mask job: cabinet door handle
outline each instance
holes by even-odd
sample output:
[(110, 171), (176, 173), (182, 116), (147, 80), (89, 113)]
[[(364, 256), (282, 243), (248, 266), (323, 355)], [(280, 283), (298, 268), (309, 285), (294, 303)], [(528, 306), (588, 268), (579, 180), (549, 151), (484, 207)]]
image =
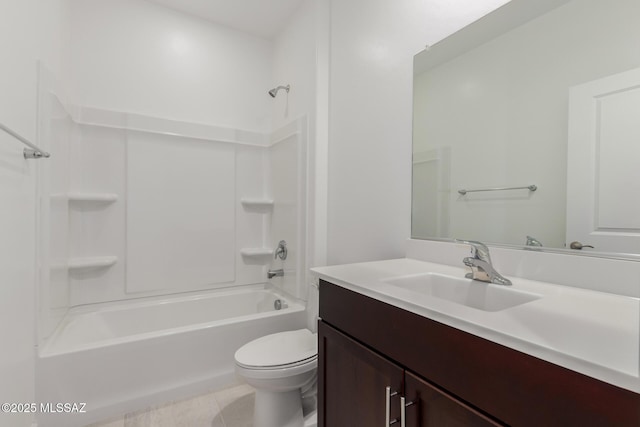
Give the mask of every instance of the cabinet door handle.
[[(398, 394), (398, 392), (396, 391), (392, 393), (391, 391), (391, 387), (387, 386), (385, 390), (385, 427), (387, 427), (391, 425), (390, 416), (390, 398)], [(394, 420), (395, 423), (398, 420)]]
[(407, 403), (405, 397), (400, 397), (401, 408), (400, 423), (400, 427), (406, 427), (406, 408), (416, 403), (413, 401), (411, 401)]

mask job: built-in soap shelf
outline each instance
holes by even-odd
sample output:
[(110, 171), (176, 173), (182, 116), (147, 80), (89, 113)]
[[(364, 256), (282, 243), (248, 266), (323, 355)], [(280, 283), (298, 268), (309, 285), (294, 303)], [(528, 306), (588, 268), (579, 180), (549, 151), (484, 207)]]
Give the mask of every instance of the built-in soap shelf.
[(69, 192), (68, 195), (68, 200), (71, 202), (84, 202), (107, 203), (112, 203), (118, 201), (118, 195), (114, 193), (96, 193), (74, 192)]
[(274, 199), (262, 198), (242, 198), (241, 203), (245, 209), (245, 210), (249, 211), (260, 212), (269, 212), (273, 209), (274, 203)]
[(245, 248), (240, 250), (240, 252), (242, 256), (251, 257), (261, 257), (272, 256), (274, 252), (273, 249), (269, 248)]
[(266, 263), (273, 256), (274, 250), (270, 248), (244, 248), (240, 250), (240, 253), (245, 260), (250, 262), (257, 263)]
[(118, 195), (114, 193), (104, 193), (98, 192), (94, 193), (84, 192), (71, 192), (67, 193), (57, 193), (50, 196), (52, 199), (61, 200), (66, 200), (70, 202), (110, 203), (116, 202), (118, 199)]
[(118, 256), (98, 256), (94, 257), (84, 257), (70, 258), (68, 261), (68, 270), (80, 270), (89, 269), (104, 268), (108, 268), (116, 264), (118, 260)]
[[(274, 249), (262, 247), (255, 247), (253, 248), (244, 248), (239, 251), (245, 264), (266, 265), (274, 254)], [(261, 213), (263, 214), (272, 212), (275, 200), (267, 198), (253, 198), (245, 197), (240, 199), (245, 211), (250, 212)]]

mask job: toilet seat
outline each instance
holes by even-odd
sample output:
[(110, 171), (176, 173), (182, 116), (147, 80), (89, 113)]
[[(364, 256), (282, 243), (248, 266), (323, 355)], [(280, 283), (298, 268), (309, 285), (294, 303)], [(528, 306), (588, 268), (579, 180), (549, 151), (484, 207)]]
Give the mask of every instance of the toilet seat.
[(315, 367), (317, 360), (317, 356), (314, 356), (301, 361), (295, 362), (289, 364), (285, 364), (272, 366), (260, 366), (248, 365), (240, 363), (236, 361), (236, 365), (242, 368), (254, 370), (281, 370), (289, 368), (293, 368), (304, 365), (313, 363)]
[(280, 370), (310, 364), (315, 367), (317, 363), (317, 333), (311, 333), (307, 328), (293, 331), (282, 332), (264, 336), (246, 344), (236, 351), (235, 356), (236, 365), (245, 369), (266, 370)]

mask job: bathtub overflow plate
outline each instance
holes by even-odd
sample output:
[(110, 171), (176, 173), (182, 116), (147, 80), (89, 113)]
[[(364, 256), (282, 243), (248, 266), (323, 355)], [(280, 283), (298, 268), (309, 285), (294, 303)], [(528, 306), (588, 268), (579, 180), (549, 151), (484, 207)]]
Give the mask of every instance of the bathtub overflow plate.
[(286, 301), (280, 299), (276, 299), (274, 302), (274, 306), (275, 310), (280, 310), (288, 307), (288, 305)]

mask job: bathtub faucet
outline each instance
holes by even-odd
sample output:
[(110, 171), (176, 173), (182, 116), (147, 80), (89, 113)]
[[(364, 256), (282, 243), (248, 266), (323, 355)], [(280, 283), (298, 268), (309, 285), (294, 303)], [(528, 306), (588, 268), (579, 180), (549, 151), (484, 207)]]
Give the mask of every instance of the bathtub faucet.
[(284, 276), (284, 271), (283, 269), (273, 270), (269, 269), (271, 270), (268, 270), (268, 279), (272, 279), (274, 277), (280, 277)]

